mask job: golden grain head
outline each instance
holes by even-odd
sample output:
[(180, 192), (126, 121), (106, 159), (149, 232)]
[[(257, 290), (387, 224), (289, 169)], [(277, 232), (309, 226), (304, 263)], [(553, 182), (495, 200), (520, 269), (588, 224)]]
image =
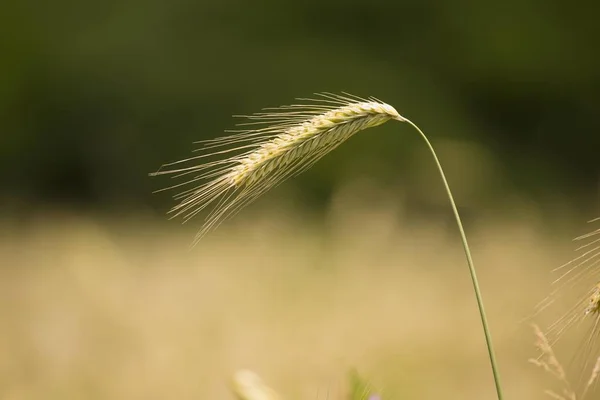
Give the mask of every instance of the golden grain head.
[(200, 155), (165, 165), (157, 172), (151, 175), (173, 174), (177, 178), (186, 177), (184, 182), (171, 186), (166, 189), (185, 188), (174, 197), (180, 202), (169, 211), (173, 217), (182, 217), (185, 222), (208, 207), (213, 206), (196, 238), (195, 242), (226, 219), (231, 217), (264, 193), (290, 177), (303, 172), (350, 137), (359, 131), (385, 123), (391, 119), (405, 121), (393, 107), (373, 97), (362, 98), (348, 94), (338, 95), (323, 92), (314, 99), (298, 99), (306, 103), (268, 109), (252, 115), (243, 116), (247, 121), (238, 125), (246, 128), (232, 131), (226, 136), (201, 142)]

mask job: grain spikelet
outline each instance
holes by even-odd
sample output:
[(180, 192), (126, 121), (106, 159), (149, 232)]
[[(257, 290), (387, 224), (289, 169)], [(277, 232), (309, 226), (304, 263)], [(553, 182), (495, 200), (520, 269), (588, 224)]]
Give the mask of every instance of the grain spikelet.
[(393, 107), (372, 97), (365, 99), (348, 94), (340, 95), (324, 93), (316, 95), (317, 99), (298, 99), (307, 103), (267, 109), (263, 112), (245, 116), (247, 122), (241, 124), (245, 129), (229, 131), (230, 135), (201, 142), (200, 155), (162, 166), (160, 170), (152, 175), (173, 174), (177, 177), (187, 177), (186, 181), (168, 188), (186, 188), (174, 197), (180, 203), (171, 209), (172, 217), (183, 217), (184, 223), (208, 207), (213, 206), (195, 240), (195, 244), (209, 231), (272, 188), (288, 178), (303, 172), (350, 137), (361, 130), (380, 125), (391, 119), (405, 121)]

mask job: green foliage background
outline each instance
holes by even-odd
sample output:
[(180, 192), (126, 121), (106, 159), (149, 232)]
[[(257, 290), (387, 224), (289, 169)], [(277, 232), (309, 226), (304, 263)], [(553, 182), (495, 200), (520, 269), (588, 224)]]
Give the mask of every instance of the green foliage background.
[[(434, 142), (446, 139), (476, 144), (486, 150), (485, 158), (496, 167), (499, 179), (478, 188), (483, 205), (501, 204), (513, 192), (529, 196), (568, 195), (575, 199), (595, 194), (598, 186), (598, 150), (600, 146), (600, 56), (596, 47), (600, 32), (597, 1), (566, 2), (527, 0), (446, 2), (418, 0), (196, 1), (189, 0), (49, 1), (5, 1), (0, 7), (0, 171), (0, 198), (22, 210), (41, 202), (77, 203), (94, 207), (157, 205), (162, 211), (170, 202), (168, 196), (152, 196), (150, 192), (166, 184), (146, 177), (163, 163), (189, 156), (193, 141), (216, 136), (236, 123), (230, 115), (257, 112), (261, 107), (281, 105), (322, 90), (379, 97), (422, 126)], [(314, 170), (287, 186), (300, 190), (308, 203), (316, 205), (326, 198), (333, 183), (358, 173), (411, 188), (417, 155), (422, 155), (422, 144), (408, 128), (388, 125), (358, 136)], [(451, 168), (455, 159), (441, 151), (442, 161)], [(449, 180), (461, 181), (460, 173)]]

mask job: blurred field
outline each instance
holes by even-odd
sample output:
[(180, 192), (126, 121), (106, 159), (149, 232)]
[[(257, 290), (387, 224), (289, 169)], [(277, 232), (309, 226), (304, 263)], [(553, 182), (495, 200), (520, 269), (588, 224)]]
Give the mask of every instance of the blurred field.
[[(461, 247), (452, 224), (411, 218), (399, 200), (359, 189), (336, 196), (323, 219), (273, 205), (244, 213), (212, 234), (191, 251), (187, 248), (198, 225), (181, 226), (140, 216), (114, 217), (45, 211), (25, 222), (5, 220), (0, 231), (0, 387), (1, 399), (232, 399), (227, 387), (229, 376), (239, 368), (252, 368), (287, 399), (334, 399), (343, 397), (347, 371), (354, 367), (392, 399), (494, 399), (494, 391), (475, 302)], [(548, 290), (549, 270), (571, 256), (570, 232), (548, 234), (533, 213), (522, 212), (531, 218), (477, 220), (467, 225), (494, 336), (508, 399), (539, 399), (550, 382), (526, 361), (535, 354), (531, 329), (519, 321)]]
[[(172, 203), (168, 193), (152, 194), (170, 184), (167, 179), (147, 177), (163, 164), (199, 154), (196, 141), (217, 138), (243, 120), (230, 117), (297, 102), (315, 92), (344, 92), (381, 98), (423, 128), (435, 146), (463, 214), (492, 328), (507, 400), (541, 398), (553, 382), (526, 360), (535, 355), (533, 331), (522, 320), (549, 291), (550, 270), (574, 257), (571, 238), (588, 231), (583, 221), (599, 216), (600, 54), (598, 50), (600, 1), (572, 3), (534, 0), (451, 2), (412, 0), (247, 1), (153, 0), (24, 2), (0, 1), (0, 392), (0, 400), (57, 399), (147, 400), (232, 399), (227, 381), (238, 368), (252, 368), (286, 400), (343, 399), (351, 367), (384, 391), (383, 400), (426, 399), (494, 399), (494, 388), (477, 309), (463, 252), (434, 163), (419, 135), (407, 124), (387, 124), (357, 135), (306, 172), (223, 225), (192, 250), (188, 248), (201, 221), (182, 226), (163, 215)], [(566, 364), (584, 336), (576, 332), (555, 350)], [(574, 302), (573, 298), (542, 315), (546, 323)]]

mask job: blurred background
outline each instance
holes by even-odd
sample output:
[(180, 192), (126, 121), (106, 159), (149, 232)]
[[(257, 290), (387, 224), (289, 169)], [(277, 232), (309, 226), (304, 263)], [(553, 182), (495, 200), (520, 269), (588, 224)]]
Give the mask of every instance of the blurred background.
[[(481, 281), (507, 393), (510, 398), (538, 398), (550, 384), (526, 360), (535, 354), (531, 329), (520, 322), (549, 291), (550, 270), (574, 257), (571, 238), (593, 229), (585, 221), (599, 215), (600, 71), (598, 10), (597, 2), (519, 1), (442, 2), (418, 0), (196, 1), (185, 0), (57, 1), (47, 3), (25, 0), (0, 4), (0, 397), (8, 399), (57, 398), (166, 399), (231, 398), (226, 383), (236, 368), (253, 368), (287, 399), (344, 398), (346, 372), (354, 366), (393, 398), (493, 398), (493, 387), (477, 312), (461, 247), (440, 179), (420, 137), (407, 126), (391, 123), (358, 134), (310, 170), (273, 191), (190, 250), (189, 246), (203, 219), (181, 225), (164, 214), (174, 204), (170, 192), (152, 193), (171, 184), (169, 177), (147, 177), (162, 164), (191, 156), (194, 141), (216, 137), (237, 123), (232, 114), (248, 114), (325, 91), (378, 97), (421, 126), (437, 149), (464, 218)], [(567, 344), (562, 350), (566, 361), (571, 355)]]

